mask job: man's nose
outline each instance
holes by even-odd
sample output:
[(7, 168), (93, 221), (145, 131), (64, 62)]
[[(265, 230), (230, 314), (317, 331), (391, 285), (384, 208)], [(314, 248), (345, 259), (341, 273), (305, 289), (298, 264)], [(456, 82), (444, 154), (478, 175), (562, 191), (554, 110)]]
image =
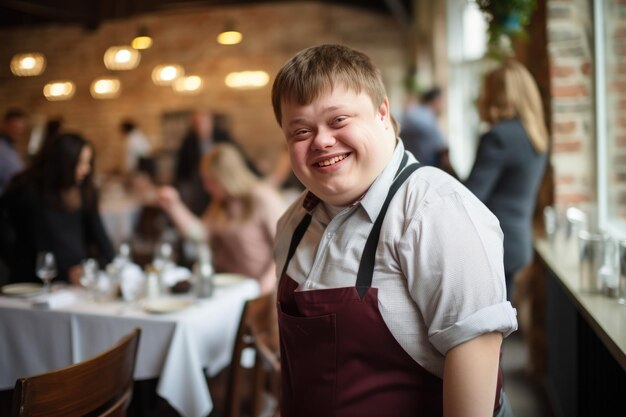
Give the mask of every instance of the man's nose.
[(311, 145), (311, 150), (317, 150), (324, 149), (332, 146), (336, 143), (336, 139), (332, 130), (323, 128), (318, 130), (313, 141)]

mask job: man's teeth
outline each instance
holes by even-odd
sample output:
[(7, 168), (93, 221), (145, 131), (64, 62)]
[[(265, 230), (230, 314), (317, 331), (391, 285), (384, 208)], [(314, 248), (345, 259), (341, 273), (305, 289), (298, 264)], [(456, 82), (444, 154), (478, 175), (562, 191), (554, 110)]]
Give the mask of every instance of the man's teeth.
[(346, 158), (348, 156), (346, 155), (340, 155), (324, 161), (318, 163), (318, 166), (323, 167), (332, 165)]

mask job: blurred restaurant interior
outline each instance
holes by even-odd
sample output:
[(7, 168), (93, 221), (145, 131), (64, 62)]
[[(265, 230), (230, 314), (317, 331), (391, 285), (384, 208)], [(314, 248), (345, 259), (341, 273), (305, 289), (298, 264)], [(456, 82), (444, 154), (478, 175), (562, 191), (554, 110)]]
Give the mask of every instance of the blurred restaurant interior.
[[(517, 416), (562, 417), (623, 415), (626, 389), (626, 33), (626, 0), (343, 0), (339, 1), (103, 0), (0, 0), (0, 116), (19, 108), (27, 124), (14, 146), (26, 166), (37, 157), (53, 122), (88, 139), (94, 151), (93, 180), (99, 191), (99, 211), (116, 259), (130, 257), (146, 275), (146, 291), (150, 291), (150, 266), (159, 256), (173, 262), (170, 292), (189, 292), (173, 275), (191, 271), (201, 278), (203, 253), (190, 246), (160, 209), (150, 210), (159, 186), (176, 185), (178, 154), (193, 120), (208, 111), (216, 128), (228, 135), (255, 173), (279, 186), (285, 207), (303, 190), (300, 184), (285, 170), (286, 142), (271, 107), (271, 84), (282, 65), (301, 49), (324, 43), (344, 44), (368, 54), (381, 71), (394, 117), (399, 120), (411, 93), (441, 87), (444, 102), (438, 123), (447, 144), (450, 165), (461, 182), (470, 175), (481, 134), (486, 130), (476, 107), (484, 74), (505, 56), (513, 56), (527, 68), (538, 86), (549, 133), (548, 163), (535, 199), (533, 261), (517, 273), (514, 302), (520, 329), (503, 342), (504, 386)], [(222, 282), (201, 291), (202, 305), (182, 297), (179, 304), (154, 306), (155, 311), (135, 312), (136, 305), (120, 301), (96, 284), (84, 284), (101, 307), (68, 306), (60, 296), (57, 312), (51, 299), (43, 309), (7, 292), (0, 295), (0, 415), (10, 415), (16, 379), (77, 363), (108, 349), (138, 326), (142, 332), (134, 371), (135, 387), (128, 415), (236, 416), (240, 415), (272, 415), (271, 394), (276, 392), (273, 363), (244, 333), (244, 302), (265, 292), (254, 279), (238, 281), (226, 273)], [(139, 129), (149, 151), (148, 175), (141, 175), (141, 167), (129, 168), (127, 133)], [(233, 350), (241, 355), (242, 339), (257, 353), (243, 356), (243, 369), (230, 363)], [(13, 281), (0, 267), (0, 286)], [(264, 393), (257, 399), (261, 377)]]

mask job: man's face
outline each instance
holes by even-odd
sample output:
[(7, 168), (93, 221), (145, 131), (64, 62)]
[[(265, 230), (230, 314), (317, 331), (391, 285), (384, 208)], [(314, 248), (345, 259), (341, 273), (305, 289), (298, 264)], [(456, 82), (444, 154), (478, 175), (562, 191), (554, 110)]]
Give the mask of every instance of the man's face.
[(26, 128), (26, 120), (23, 118), (13, 118), (5, 121), (5, 133), (11, 137), (12, 139), (17, 141), (21, 139), (25, 132)]
[(387, 99), (376, 109), (369, 96), (362, 92), (358, 94), (339, 85), (333, 90), (324, 92), (310, 104), (302, 105), (282, 101), (282, 128), (287, 140), (292, 166), (296, 176), (307, 188), (324, 201), (334, 205), (347, 205), (355, 201), (364, 194), (389, 161), (395, 146), (395, 135), (390, 121), (389, 104)]

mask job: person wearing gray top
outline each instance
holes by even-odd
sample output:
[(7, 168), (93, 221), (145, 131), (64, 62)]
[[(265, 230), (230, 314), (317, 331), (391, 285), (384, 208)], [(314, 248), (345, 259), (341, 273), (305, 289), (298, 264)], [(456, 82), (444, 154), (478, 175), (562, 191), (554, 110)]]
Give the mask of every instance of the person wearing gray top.
[(508, 297), (511, 299), (514, 288), (514, 275), (532, 260), (532, 217), (536, 201), (537, 192), (547, 164), (547, 147), (548, 139), (541, 102), (537, 86), (529, 73), (520, 63), (509, 59), (503, 65), (487, 74), (479, 101), (479, 110), (482, 119), (491, 124), (490, 129), (481, 137), (475, 162), (465, 184), (498, 218), (504, 234), (504, 263)]
[(417, 158), (419, 162), (425, 165), (441, 167), (441, 161), (442, 153), (447, 150), (447, 146), (440, 131), (437, 120), (437, 116), (441, 111), (442, 103), (441, 92), (439, 88), (435, 87), (421, 95), (419, 104), (412, 93), (400, 120), (400, 136), (404, 143), (406, 150), (409, 151)]

